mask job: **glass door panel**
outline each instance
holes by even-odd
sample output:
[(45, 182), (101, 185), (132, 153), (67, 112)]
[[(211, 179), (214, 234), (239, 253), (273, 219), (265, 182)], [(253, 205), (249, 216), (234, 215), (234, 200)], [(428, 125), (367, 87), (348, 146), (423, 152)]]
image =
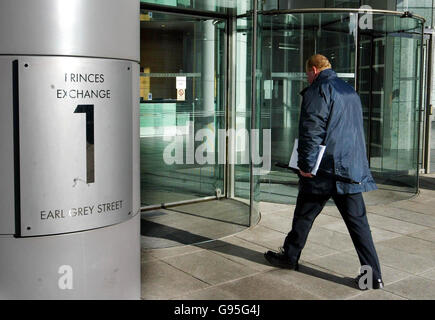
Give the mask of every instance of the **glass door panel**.
[(420, 20), (412, 18), (386, 14), (371, 14), (372, 23), (370, 27), (360, 28), (361, 14), (349, 12), (313, 13), (300, 13), (264, 14), (262, 26), (261, 57), (261, 80), (257, 89), (260, 95), (260, 128), (271, 130), (272, 140), (272, 169), (268, 175), (260, 176), (261, 186), (260, 198), (265, 201), (289, 203), (294, 203), (298, 192), (298, 177), (284, 169), (273, 166), (275, 162), (288, 163), (295, 139), (298, 134), (299, 113), (301, 102), (300, 91), (308, 85), (305, 74), (305, 60), (315, 53), (323, 54), (331, 61), (332, 67), (340, 78), (355, 87), (361, 98), (368, 158), (376, 181), (381, 189), (392, 190), (414, 194), (417, 190), (417, 182), (419, 123), (421, 67), (421, 39), (422, 25)]
[(160, 13), (141, 10), (141, 17), (140, 133), (141, 153), (141, 192), (142, 206), (183, 201), (210, 196), (215, 196), (217, 192), (224, 193), (224, 163), (220, 159), (218, 137), (219, 129), (225, 129), (226, 71), (225, 49), (226, 43), (226, 20), (200, 18), (176, 14)]
[(162, 5), (175, 7), (182, 8), (193, 9), (203, 11), (211, 11), (221, 13), (225, 13), (229, 10), (236, 10), (237, 14), (244, 14), (251, 9), (252, 4), (251, 0), (228, 0), (224, 1), (220, 0), (140, 0), (141, 3)]
[(418, 143), (420, 124), (419, 115), (421, 94), (420, 90), (421, 64), (421, 23), (417, 20), (388, 15), (375, 15), (374, 20), (375, 29), (369, 30), (361, 30), (359, 36), (359, 67), (358, 86), (363, 106), (364, 123), (366, 132), (367, 151), (372, 172), (379, 187), (385, 189), (415, 193), (417, 191)]
[(261, 74), (262, 78), (257, 89), (260, 93), (261, 119), (260, 128), (271, 130), (272, 143), (271, 147), (272, 169), (270, 173), (259, 177), (261, 184), (261, 191), (260, 198), (264, 201), (287, 203), (295, 203), (298, 190), (298, 177), (289, 171), (275, 166), (277, 162), (288, 164), (295, 140), (298, 135), (298, 127), (301, 102), (300, 92), (308, 85), (305, 72), (305, 62), (312, 54), (319, 53), (325, 55), (330, 59), (333, 68), (341, 78), (353, 86), (355, 85), (355, 28), (351, 22), (353, 18), (352, 14), (346, 13), (306, 13), (298, 14), (263, 15), (261, 56)]

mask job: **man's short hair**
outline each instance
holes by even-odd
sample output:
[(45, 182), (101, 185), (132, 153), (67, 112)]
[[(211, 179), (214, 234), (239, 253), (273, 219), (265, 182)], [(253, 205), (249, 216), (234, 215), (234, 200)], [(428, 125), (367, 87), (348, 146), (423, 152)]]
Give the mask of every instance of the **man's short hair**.
[(306, 69), (308, 70), (312, 68), (313, 66), (320, 70), (321, 71), (325, 70), (326, 69), (331, 68), (331, 65), (328, 59), (324, 56), (320, 54), (315, 54), (308, 58), (306, 62)]

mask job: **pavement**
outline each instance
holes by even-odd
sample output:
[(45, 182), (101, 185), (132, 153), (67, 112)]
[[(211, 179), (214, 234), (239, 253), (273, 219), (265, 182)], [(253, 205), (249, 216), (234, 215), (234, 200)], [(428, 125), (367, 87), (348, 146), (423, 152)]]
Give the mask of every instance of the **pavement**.
[(198, 244), (156, 249), (142, 249), (142, 299), (235, 300), (298, 300), (302, 299), (315, 300), (355, 299), (372, 300), (400, 300), (435, 299), (435, 174), (420, 177), (420, 193), (408, 200), (395, 201), (389, 204), (367, 206), (367, 214), (381, 266), (385, 288), (380, 290), (359, 291), (351, 281), (359, 272), (359, 260), (341, 216), (335, 206), (326, 207), (315, 221), (301, 256), (299, 271), (274, 268), (264, 258), (263, 253), (268, 250), (278, 250), (291, 227), (294, 205), (289, 205), (260, 202), (261, 219), (257, 225), (232, 235)]

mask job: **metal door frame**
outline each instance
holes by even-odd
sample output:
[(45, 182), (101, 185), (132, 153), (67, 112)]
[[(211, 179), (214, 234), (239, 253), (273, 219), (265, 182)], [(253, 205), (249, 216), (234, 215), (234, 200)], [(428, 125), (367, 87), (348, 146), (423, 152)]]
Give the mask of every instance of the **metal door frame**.
[[(173, 7), (161, 5), (140, 2), (140, 9), (155, 12), (183, 16), (188, 16), (196, 18), (217, 19), (225, 20), (226, 24), (225, 31), (225, 45), (224, 52), (225, 74), (225, 89), (226, 95), (222, 98), (225, 102), (225, 128), (228, 132), (229, 123), (228, 122), (229, 109), (231, 105), (231, 97), (228, 93), (230, 89), (230, 81), (232, 81), (231, 67), (230, 65), (231, 61), (230, 56), (232, 52), (229, 50), (233, 50), (231, 43), (233, 24), (230, 14), (225, 14), (216, 12), (199, 10), (187, 8)], [(227, 195), (232, 191), (232, 187), (228, 184), (232, 182), (228, 177), (229, 172), (228, 163), (224, 164), (223, 181), (223, 185), (224, 191), (220, 194), (217, 193), (212, 196), (207, 196), (174, 202), (165, 203), (161, 203), (145, 206), (141, 206), (141, 212), (163, 208), (168, 208), (186, 204), (216, 200), (222, 198), (232, 198)], [(226, 152), (225, 159), (228, 159), (228, 138), (226, 144)]]
[(431, 172), (430, 164), (431, 142), (431, 132), (433, 108), (432, 104), (433, 76), (434, 76), (433, 71), (434, 53), (435, 45), (434, 41), (435, 31), (434, 29), (425, 29), (425, 39), (424, 37), (425, 45), (426, 58), (424, 64), (426, 69), (425, 72), (426, 76), (424, 80), (425, 100), (425, 104), (422, 111), (424, 118), (422, 125), (424, 126), (423, 131), (422, 143), (423, 145), (423, 155), (421, 173), (427, 174)]

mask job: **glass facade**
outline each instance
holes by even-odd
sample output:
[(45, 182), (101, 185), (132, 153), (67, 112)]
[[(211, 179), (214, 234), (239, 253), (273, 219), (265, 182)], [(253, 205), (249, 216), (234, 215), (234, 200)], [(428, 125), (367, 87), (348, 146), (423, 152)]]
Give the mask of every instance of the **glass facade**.
[[(238, 101), (235, 113), (228, 111), (228, 20), (221, 18), (155, 11), (141, 8), (140, 120), (141, 180), (141, 200), (143, 209), (152, 209), (158, 206), (184, 205), (188, 202), (220, 198), (233, 199), (244, 205), (233, 202), (216, 204), (213, 210), (197, 210), (189, 207), (189, 214), (213, 218), (217, 211), (222, 211), (219, 220), (247, 226), (258, 221), (259, 213), (255, 202), (251, 203), (251, 167), (250, 163), (251, 101), (248, 91), (251, 86), (251, 62), (250, 55), (252, 36), (250, 24), (247, 20), (233, 50), (243, 53), (239, 62), (245, 67), (238, 69), (238, 81), (243, 84), (244, 91), (233, 92)], [(231, 215), (222, 214), (230, 209), (234, 208)], [(231, 164), (227, 164), (228, 157), (235, 157)], [(198, 204), (196, 208), (204, 207)]]
[(435, 4), (434, 0), (397, 0), (397, 6), (396, 11), (409, 11), (419, 15), (425, 18), (426, 22), (425, 24), (427, 28), (433, 27), (434, 9)]
[[(260, 99), (259, 93), (256, 89), (261, 81), (261, 65), (259, 64), (261, 56), (258, 43), (261, 39), (259, 25), (257, 22), (256, 39), (257, 43), (254, 45), (253, 40), (254, 22), (252, 16), (237, 18), (235, 36), (236, 40), (235, 55), (236, 59), (235, 78), (235, 106), (234, 110), (235, 118), (235, 122), (231, 125), (235, 132), (233, 151), (235, 155), (234, 176), (234, 196), (239, 199), (245, 199), (249, 201), (251, 206), (251, 215), (250, 220), (251, 224), (256, 223), (259, 218), (260, 184), (261, 171), (266, 160), (264, 159), (265, 151), (263, 147), (263, 138), (260, 121), (261, 108), (259, 107)], [(253, 155), (258, 155), (259, 158), (263, 157), (263, 163), (254, 163), (253, 159)], [(255, 47), (256, 49), (255, 68), (253, 53)], [(255, 86), (253, 91), (253, 72), (255, 75)], [(252, 108), (255, 101), (255, 109)]]
[(148, 4), (155, 4), (159, 5), (170, 6), (180, 8), (194, 9), (200, 11), (212, 11), (214, 12), (225, 13), (244, 14), (251, 9), (252, 5), (252, 0), (141, 0), (141, 3)]
[(433, 27), (433, 22), (435, 7), (434, 0), (258, 0), (260, 10), (274, 10), (297, 9), (318, 8), (316, 9), (325, 8), (359, 8), (362, 6), (369, 6), (373, 9), (397, 11), (408, 11), (426, 18), (426, 27)]
[(419, 20), (404, 18), (388, 15), (375, 15), (374, 20), (374, 31), (361, 30), (359, 43), (361, 51), (359, 63), (359, 92), (363, 102), (363, 110), (366, 121), (366, 138), (368, 142), (369, 163), (377, 182), (395, 190), (409, 191), (413, 193), (417, 191), (419, 112), (422, 95), (420, 86), (421, 82), (422, 26)]
[[(294, 141), (298, 134), (298, 128), (301, 99), (299, 92), (308, 85), (305, 73), (305, 60), (314, 53), (320, 53), (330, 58), (333, 67), (343, 79), (354, 86), (355, 80), (355, 42), (354, 33), (349, 32), (349, 13), (307, 13), (305, 14), (292, 14), (264, 15), (262, 19), (261, 74), (262, 78), (258, 88), (261, 98), (261, 129), (271, 129), (272, 143), (272, 164), (281, 163), (288, 163), (293, 147)], [(295, 201), (298, 190), (297, 186), (298, 177), (287, 170), (274, 166), (269, 174), (261, 177), (261, 199), (265, 201), (291, 203)]]
[[(216, 132), (220, 129), (225, 129), (225, 73), (226, 63), (224, 54), (226, 21), (217, 19), (203, 19), (164, 13), (143, 11), (141, 25), (141, 84), (140, 105), (142, 206), (158, 203), (167, 203), (214, 195), (219, 190), (224, 191), (224, 171), (223, 164), (219, 164), (217, 150), (218, 144)], [(204, 155), (200, 151), (206, 147), (208, 152)]]
[(251, 180), (250, 169), (249, 146), (249, 134), (251, 126), (252, 88), (251, 75), (252, 71), (252, 20), (249, 16), (248, 18), (237, 19), (236, 46), (236, 63), (237, 67), (235, 80), (236, 82), (235, 114), (233, 126), (235, 130), (235, 136), (233, 149), (234, 155), (234, 196), (243, 199), (250, 200), (251, 196), (250, 191)]
[[(259, 202), (296, 203), (298, 177), (274, 164), (288, 162), (298, 130), (301, 90), (308, 85), (305, 74), (305, 60), (315, 52), (328, 56), (337, 75), (357, 89), (362, 101), (368, 156), (371, 169), (380, 189), (413, 195), (418, 189), (419, 140), (421, 135), (422, 71), (423, 62), (422, 19), (386, 12), (360, 12), (348, 9), (368, 5), (376, 9), (396, 10), (401, 8), (402, 1), (387, 1), (381, 6), (374, 1), (307, 0), (303, 1), (258, 1), (258, 16), (252, 15), (253, 1), (141, 0), (141, 102), (140, 106), (141, 140), (141, 176), (142, 206), (146, 208), (223, 196), (249, 206), (249, 212), (237, 209), (233, 218), (224, 218), (246, 226), (255, 224), (259, 217)], [(264, 166), (269, 152), (271, 168)], [(264, 162), (257, 164), (258, 157)], [(406, 4), (411, 8), (412, 0)]]
[[(380, 188), (386, 190), (404, 191), (414, 195), (417, 190), (419, 112), (421, 93), (420, 89), (422, 25), (420, 20), (409, 18), (402, 18), (398, 15), (375, 14), (367, 16), (351, 12), (330, 12), (314, 13), (309, 12), (289, 14), (266, 14), (262, 17), (261, 46), (261, 81), (257, 89), (261, 96), (261, 129), (271, 129), (272, 139), (272, 163), (287, 163), (293, 147), (294, 141), (298, 134), (298, 124), (301, 101), (300, 91), (308, 85), (305, 74), (305, 60), (315, 52), (329, 57), (333, 68), (341, 78), (356, 88), (362, 100), (367, 147), (371, 169)], [(272, 171), (266, 176), (261, 176), (261, 197), (263, 201), (294, 203), (298, 190), (297, 185), (298, 177), (284, 169), (274, 166)]]

